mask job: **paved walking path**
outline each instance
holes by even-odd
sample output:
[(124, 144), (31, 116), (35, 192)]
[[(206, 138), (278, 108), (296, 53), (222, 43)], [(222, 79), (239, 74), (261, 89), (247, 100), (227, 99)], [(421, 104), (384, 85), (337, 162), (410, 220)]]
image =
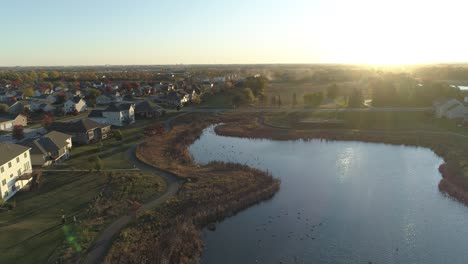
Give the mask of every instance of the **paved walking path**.
[[(167, 183), (167, 190), (163, 195), (142, 205), (142, 206), (137, 213), (147, 209), (153, 208), (163, 203), (169, 198), (177, 193), (182, 183), (182, 180), (173, 174), (143, 163), (137, 159), (135, 152), (137, 146), (132, 146), (126, 153), (128, 159), (137, 169), (146, 171), (157, 174), (164, 177)], [(104, 257), (113, 240), (120, 232), (120, 230), (132, 221), (132, 216), (126, 214), (115, 221), (104, 230), (88, 250), (84, 263), (91, 264), (100, 263)]]

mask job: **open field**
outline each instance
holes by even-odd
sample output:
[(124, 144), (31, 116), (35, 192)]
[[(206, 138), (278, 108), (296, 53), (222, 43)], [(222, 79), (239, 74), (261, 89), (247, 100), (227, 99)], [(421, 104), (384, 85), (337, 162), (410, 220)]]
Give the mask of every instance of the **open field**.
[[(0, 257), (0, 263), (44, 263), (50, 258), (55, 259), (63, 254), (70, 247), (83, 250), (105, 226), (110, 221), (119, 215), (127, 212), (129, 207), (127, 199), (144, 201), (161, 194), (165, 189), (165, 181), (160, 177), (139, 172), (110, 174), (79, 172), (48, 172), (43, 175), (44, 180), (40, 188), (35, 191), (20, 193), (13, 198), (16, 208), (10, 211), (0, 212), (0, 230), (3, 234), (0, 238), (2, 253)], [(62, 213), (67, 219), (67, 224), (62, 226), (61, 221)], [(73, 216), (77, 217), (77, 223), (73, 223)], [(65, 238), (74, 240), (66, 242)]]
[(306, 119), (309, 120), (340, 120), (345, 122), (344, 129), (364, 129), (387, 130), (415, 130), (438, 131), (448, 131), (460, 133), (468, 133), (468, 127), (459, 126), (460, 122), (453, 120), (434, 118), (432, 113), (428, 112), (389, 112), (367, 111), (356, 112), (340, 111), (330, 112), (290, 113), (273, 113), (264, 115), (265, 123), (275, 126), (289, 128), (294, 128), (296, 122)]
[(64, 238), (64, 226), (61, 225), (61, 217), (62, 213), (69, 217), (73, 215), (78, 215), (87, 207), (89, 202), (105, 187), (107, 179), (94, 173), (74, 172), (76, 173), (50, 173), (44, 174), (44, 182), (39, 190), (31, 192), (17, 194), (13, 199), (16, 203), (16, 208), (9, 212), (0, 212), (0, 230), (1, 234), (0, 239), (1, 248), (0, 263), (44, 263), (54, 251), (62, 242)]

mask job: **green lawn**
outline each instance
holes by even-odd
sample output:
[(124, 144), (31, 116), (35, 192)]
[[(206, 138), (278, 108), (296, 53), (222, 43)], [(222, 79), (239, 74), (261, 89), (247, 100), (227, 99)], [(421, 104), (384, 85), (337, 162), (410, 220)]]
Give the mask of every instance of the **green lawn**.
[(25, 193), (19, 193), (12, 198), (16, 203), (16, 208), (9, 212), (0, 212), (0, 244), (1, 246), (0, 263), (45, 263), (48, 257), (64, 239), (64, 230), (61, 224), (61, 209), (67, 216), (71, 216), (86, 208), (91, 199), (97, 195), (105, 185), (107, 178), (91, 173), (50, 173), (44, 174), (44, 181), (41, 188), (37, 191)]

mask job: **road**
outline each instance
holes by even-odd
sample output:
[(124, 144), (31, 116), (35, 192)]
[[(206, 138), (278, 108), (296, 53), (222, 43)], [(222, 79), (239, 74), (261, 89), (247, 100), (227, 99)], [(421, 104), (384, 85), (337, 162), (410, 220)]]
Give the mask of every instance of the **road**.
[(434, 108), (430, 107), (406, 108), (379, 108), (372, 107), (368, 108), (239, 108), (235, 109), (219, 108), (215, 108), (199, 109), (195, 108), (191, 109), (182, 109), (181, 112), (201, 113), (218, 112), (233, 112), (250, 113), (273, 112), (305, 112), (303, 113), (312, 112), (419, 112), (430, 111)]
[[(115, 221), (104, 230), (87, 251), (84, 263), (89, 264), (96, 264), (101, 263), (113, 241), (123, 228), (133, 220), (130, 215), (125, 215)], [(166, 171), (161, 170), (143, 163), (138, 160), (135, 154), (136, 148), (138, 146), (134, 146), (128, 150), (126, 154), (128, 159), (136, 168), (156, 174), (164, 177), (167, 183), (167, 190), (163, 195), (144, 204), (142, 206), (137, 213), (147, 209), (153, 208), (163, 203), (172, 196), (176, 194), (181, 186), (183, 181), (175, 175)]]

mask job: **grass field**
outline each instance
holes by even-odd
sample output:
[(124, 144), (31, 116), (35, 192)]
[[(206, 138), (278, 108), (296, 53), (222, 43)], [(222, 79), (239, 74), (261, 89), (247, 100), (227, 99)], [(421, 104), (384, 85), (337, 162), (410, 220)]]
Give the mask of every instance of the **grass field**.
[[(10, 211), (0, 212), (0, 245), (1, 250), (0, 263), (46, 263), (50, 256), (55, 256), (64, 246), (64, 240), (71, 236), (75, 238), (75, 242), (82, 247), (89, 244), (108, 222), (127, 211), (129, 206), (125, 200), (130, 199), (144, 201), (161, 194), (167, 188), (163, 178), (145, 173), (136, 172), (108, 175), (96, 173), (81, 172), (53, 173), (49, 172), (44, 174), (44, 181), (40, 189), (32, 192), (19, 193), (13, 199), (16, 204), (16, 208)], [(107, 210), (100, 214), (98, 212), (95, 198), (101, 196), (104, 191), (106, 204), (111, 206), (112, 210)], [(64, 213), (68, 220), (66, 225), (61, 225), (61, 217)], [(73, 216), (77, 216), (78, 224), (71, 223)], [(81, 232), (86, 232), (85, 238)], [(100, 206), (104, 205), (101, 201)]]
[(0, 263), (45, 263), (48, 257), (62, 241), (64, 238), (64, 231), (61, 222), (62, 209), (65, 215), (70, 216), (78, 213), (86, 208), (90, 200), (98, 194), (105, 185), (107, 181), (105, 177), (101, 177), (96, 174), (83, 173), (74, 172), (76, 173), (48, 173), (44, 175), (44, 181), (41, 188), (37, 191), (25, 193), (19, 193), (11, 199), (16, 202), (16, 208), (12, 211), (0, 213), (0, 244), (1, 246)]
[(274, 126), (289, 127), (293, 127), (292, 120), (310, 119), (325, 120), (341, 120), (345, 121), (345, 128), (350, 129), (404, 130), (419, 130), (442, 131), (447, 131), (463, 133), (468, 133), (468, 128), (459, 126), (459, 122), (454, 120), (440, 119), (434, 118), (432, 114), (424, 112), (379, 112), (375, 111), (361, 112), (354, 112), (338, 111), (336, 112), (296, 113), (278, 113), (265, 115), (265, 122)]

